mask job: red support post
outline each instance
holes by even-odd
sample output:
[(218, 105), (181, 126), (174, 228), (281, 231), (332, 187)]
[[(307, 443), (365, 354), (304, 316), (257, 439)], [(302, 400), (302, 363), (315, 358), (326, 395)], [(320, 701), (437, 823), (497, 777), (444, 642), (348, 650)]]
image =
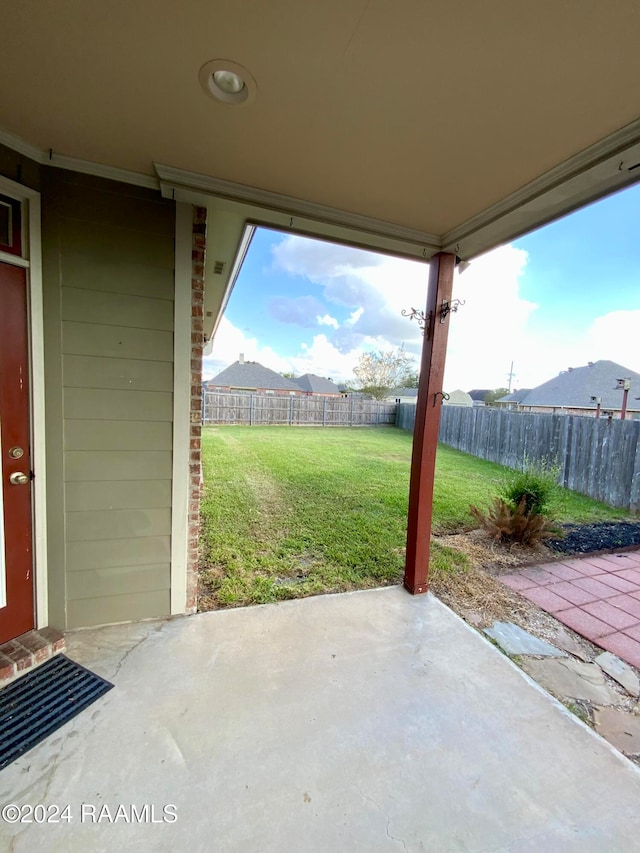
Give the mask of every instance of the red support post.
[(621, 412), (621, 416), (620, 416), (622, 420), (626, 419), (627, 404), (628, 400), (629, 388), (629, 383), (625, 379), (625, 384), (623, 392), (623, 399)]
[(432, 257), (429, 266), (429, 281), (425, 315), (426, 319), (417, 401), (412, 454), (404, 585), (411, 594), (427, 593), (427, 589), (435, 466), (443, 387), (443, 381), (450, 312), (442, 312), (443, 304), (451, 302), (455, 264), (455, 254), (439, 253)]

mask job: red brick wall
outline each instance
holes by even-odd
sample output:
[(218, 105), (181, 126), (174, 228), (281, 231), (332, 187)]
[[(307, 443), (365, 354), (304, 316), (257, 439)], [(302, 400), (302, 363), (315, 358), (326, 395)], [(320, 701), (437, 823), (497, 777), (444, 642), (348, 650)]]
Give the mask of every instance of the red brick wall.
[(188, 547), (186, 611), (192, 613), (197, 610), (198, 567), (199, 559), (200, 501), (202, 484), (201, 479), (202, 370), (202, 364), (204, 341), (203, 317), (204, 313), (204, 274), (206, 251), (206, 208), (193, 206), (192, 252), (192, 267), (191, 290), (192, 294), (191, 331), (191, 378), (189, 480)]

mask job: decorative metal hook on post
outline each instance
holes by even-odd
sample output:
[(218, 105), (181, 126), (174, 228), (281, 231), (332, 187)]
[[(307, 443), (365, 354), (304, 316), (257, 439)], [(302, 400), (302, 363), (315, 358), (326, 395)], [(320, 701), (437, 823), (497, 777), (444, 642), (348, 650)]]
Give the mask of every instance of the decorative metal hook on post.
[(422, 334), (428, 338), (429, 338), (429, 326), (431, 318), (431, 311), (427, 314), (423, 311), (413, 308), (409, 310), (402, 309), (400, 314), (404, 317), (407, 317), (411, 320), (416, 319), (420, 328), (422, 329)]
[(434, 392), (433, 405), (435, 407), (437, 403), (438, 397), (441, 397), (443, 402), (448, 400), (450, 399), (450, 395), (449, 394), (445, 392), (440, 391), (435, 393)]
[(465, 300), (456, 299), (450, 300), (452, 301), (443, 300), (442, 305), (440, 311), (440, 322), (444, 323), (449, 313), (455, 313), (461, 305), (465, 304)]

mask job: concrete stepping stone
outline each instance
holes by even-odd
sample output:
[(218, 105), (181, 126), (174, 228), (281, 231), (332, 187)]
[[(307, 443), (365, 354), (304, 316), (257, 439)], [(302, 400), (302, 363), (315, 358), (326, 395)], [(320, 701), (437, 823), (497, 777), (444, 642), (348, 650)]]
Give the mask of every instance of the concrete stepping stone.
[(533, 655), (551, 657), (566, 657), (565, 652), (560, 650), (543, 640), (529, 633), (515, 624), (506, 622), (494, 622), (492, 626), (483, 630), (487, 635), (497, 642), (504, 652), (511, 655)]
[(632, 696), (636, 697), (640, 696), (640, 681), (634, 671), (622, 660), (609, 652), (605, 652), (597, 657), (595, 661), (601, 668), (606, 673), (617, 682)]
[(564, 628), (560, 628), (553, 639), (554, 643), (560, 648), (572, 655), (578, 658), (584, 662), (589, 662), (590, 660), (589, 656), (575, 638), (568, 633)]
[(607, 686), (603, 672), (597, 664), (578, 661), (570, 659), (559, 660), (555, 659), (547, 660), (524, 659), (521, 664), (522, 668), (536, 681), (543, 687), (559, 697), (581, 699), (601, 705), (614, 705), (619, 703), (619, 696)]
[(640, 754), (640, 717), (631, 714), (619, 709), (607, 707), (594, 709), (594, 719), (597, 731), (601, 735), (615, 747), (627, 755), (634, 756)]

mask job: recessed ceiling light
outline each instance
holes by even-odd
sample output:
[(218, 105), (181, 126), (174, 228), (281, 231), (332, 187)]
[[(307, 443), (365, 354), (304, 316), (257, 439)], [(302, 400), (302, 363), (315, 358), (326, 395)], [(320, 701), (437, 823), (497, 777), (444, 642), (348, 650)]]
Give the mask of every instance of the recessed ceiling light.
[(228, 70), (220, 70), (213, 73), (213, 81), (216, 86), (227, 94), (234, 95), (242, 91), (245, 86), (243, 79), (238, 75)]
[(257, 85), (254, 78), (248, 70), (239, 64), (229, 60), (211, 60), (203, 65), (199, 73), (200, 84), (207, 94), (224, 103), (237, 105), (246, 103), (253, 99), (257, 91)]

